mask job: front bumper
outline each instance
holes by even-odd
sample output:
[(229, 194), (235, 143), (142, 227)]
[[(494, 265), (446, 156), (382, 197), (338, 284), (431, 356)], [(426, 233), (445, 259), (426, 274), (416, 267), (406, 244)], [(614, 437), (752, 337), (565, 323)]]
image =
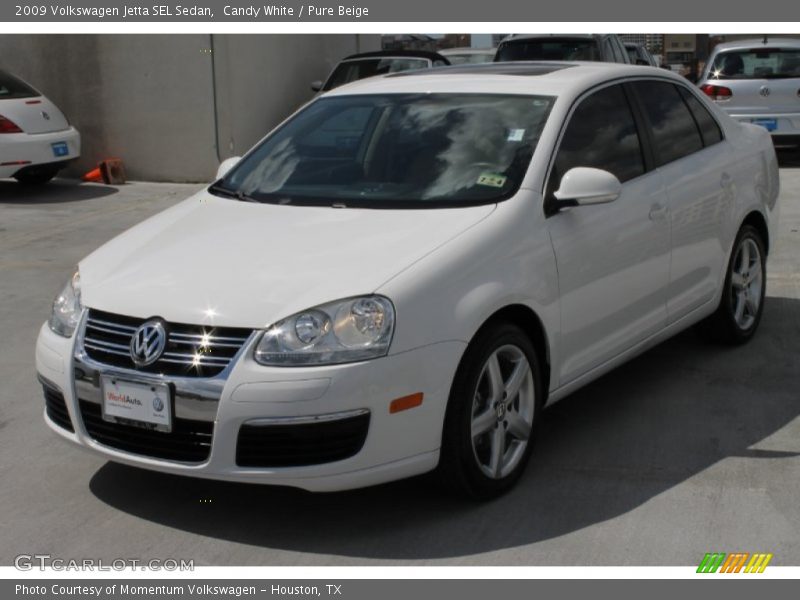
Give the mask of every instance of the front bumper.
[[(79, 158), (81, 149), (81, 141), (79, 132), (73, 127), (69, 127), (67, 130), (38, 134), (17, 133), (13, 134), (4, 134), (0, 144), (0, 177), (12, 177), (17, 171), (34, 166), (55, 163), (65, 163)], [(53, 145), (64, 142), (67, 147), (67, 154), (58, 156), (54, 154)]]
[[(213, 424), (210, 452), (203, 462), (193, 463), (146, 456), (99, 443), (87, 429), (81, 407), (100, 402), (99, 375), (110, 374), (145, 381), (148, 375), (100, 366), (82, 354), (77, 336), (67, 339), (54, 334), (46, 324), (41, 327), (36, 349), (36, 367), (41, 381), (62, 394), (73, 432), (45, 414), (46, 423), (60, 436), (113, 461), (169, 473), (215, 479), (292, 486), (314, 491), (333, 491), (362, 487), (419, 474), (433, 469), (438, 461), (444, 415), (453, 375), (466, 345), (460, 342), (444, 342), (366, 362), (324, 367), (277, 368), (260, 366), (252, 358), (253, 335), (224, 377), (186, 381), (174, 377), (170, 381), (175, 390), (175, 417)], [(342, 418), (369, 412), (369, 426), (361, 450), (345, 459), (303, 466), (259, 468), (237, 466), (237, 442), (243, 425), (303, 422)], [(421, 406), (392, 414), (388, 410), (392, 400), (419, 392), (425, 394)]]

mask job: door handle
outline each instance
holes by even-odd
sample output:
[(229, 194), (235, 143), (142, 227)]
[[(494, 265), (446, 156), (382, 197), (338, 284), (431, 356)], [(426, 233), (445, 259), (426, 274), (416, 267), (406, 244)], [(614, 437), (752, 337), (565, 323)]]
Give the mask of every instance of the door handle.
[(667, 205), (662, 204), (654, 204), (651, 208), (649, 215), (650, 220), (655, 221), (659, 221), (665, 219), (667, 215), (668, 211)]

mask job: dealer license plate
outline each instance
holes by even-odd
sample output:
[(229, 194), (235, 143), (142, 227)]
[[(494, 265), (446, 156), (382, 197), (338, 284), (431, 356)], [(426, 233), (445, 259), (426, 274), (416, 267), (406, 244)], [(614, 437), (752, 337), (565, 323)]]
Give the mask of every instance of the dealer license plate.
[(147, 383), (127, 381), (113, 377), (103, 377), (102, 382), (102, 389), (103, 393), (102, 410), (103, 419), (112, 422), (119, 422), (167, 432), (171, 431), (172, 425), (172, 415), (169, 386), (165, 384)]
[(68, 146), (66, 142), (57, 142), (51, 144), (52, 150), (55, 157), (63, 157), (69, 155), (69, 150)]
[(751, 123), (763, 127), (769, 131), (773, 131), (777, 129), (777, 119), (752, 119)]

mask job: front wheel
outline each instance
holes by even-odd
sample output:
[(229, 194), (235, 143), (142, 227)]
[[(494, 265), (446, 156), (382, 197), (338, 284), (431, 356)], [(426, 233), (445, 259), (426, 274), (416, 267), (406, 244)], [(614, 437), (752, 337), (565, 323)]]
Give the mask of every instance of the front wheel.
[(714, 314), (700, 324), (701, 331), (713, 339), (729, 343), (738, 344), (747, 342), (754, 334), (762, 317), (766, 283), (766, 254), (760, 233), (753, 226), (745, 225), (740, 230), (735, 241), (726, 276), (719, 306)]
[(458, 370), (451, 390), (445, 422), (439, 470), (446, 484), (460, 493), (479, 499), (488, 499), (504, 493), (519, 479), (530, 457), (542, 400), (540, 369), (533, 344), (521, 329), (511, 324), (497, 324), (479, 333), (467, 349)]

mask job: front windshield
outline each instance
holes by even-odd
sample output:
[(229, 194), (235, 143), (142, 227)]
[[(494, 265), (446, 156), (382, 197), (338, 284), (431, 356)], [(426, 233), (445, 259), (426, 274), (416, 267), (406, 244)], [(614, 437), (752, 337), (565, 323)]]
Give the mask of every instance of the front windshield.
[(494, 61), (600, 61), (601, 58), (597, 44), (593, 39), (575, 38), (557, 38), (529, 39), (524, 38), (517, 40), (511, 40), (501, 44)]
[(223, 179), (210, 188), (215, 193), (266, 202), (289, 204), (355, 206), (372, 208), (454, 206), (495, 202), (513, 194), (521, 184), (553, 102), (552, 97), (490, 94), (447, 94), (414, 94), (358, 95), (322, 98), (309, 105), (248, 155)]
[(709, 71), (709, 77), (716, 79), (759, 79), (800, 78), (800, 49), (753, 48), (755, 49), (740, 50), (723, 52), (717, 55)]
[(365, 78), (397, 72), (422, 69), (430, 67), (430, 61), (424, 58), (402, 57), (389, 57), (387, 58), (374, 58), (346, 61), (339, 63), (326, 82), (323, 90), (327, 91), (348, 83)]

